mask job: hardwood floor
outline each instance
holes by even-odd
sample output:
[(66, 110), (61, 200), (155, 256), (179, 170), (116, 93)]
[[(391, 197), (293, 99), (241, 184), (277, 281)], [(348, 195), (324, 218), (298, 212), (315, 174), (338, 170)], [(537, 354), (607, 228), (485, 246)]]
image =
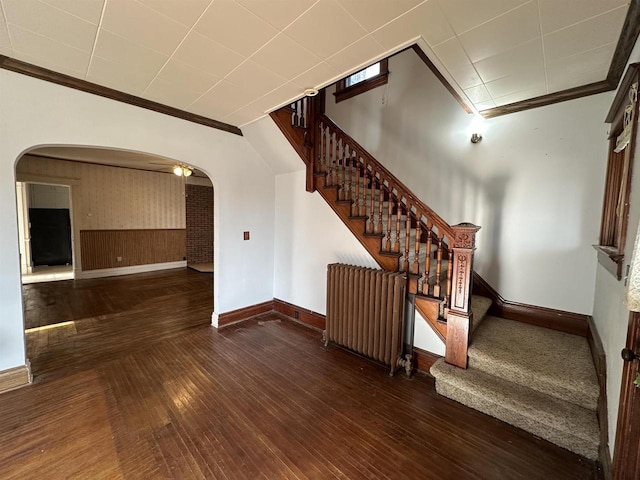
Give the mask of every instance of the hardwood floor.
[[(80, 282), (72, 291), (84, 290), (98, 312), (113, 307), (113, 313), (93, 314), (85, 304), (85, 317), (93, 320), (86, 329), (78, 318), (77, 336), (60, 334), (54, 346), (33, 348), (32, 362), (38, 366), (36, 384), (0, 395), (0, 477), (4, 479), (61, 478), (105, 479), (206, 478), (237, 479), (364, 479), (596, 479), (593, 463), (501, 422), (438, 396), (429, 376), (388, 378), (386, 368), (337, 348), (324, 350), (318, 333), (271, 313), (217, 332), (209, 326), (211, 286), (187, 269), (163, 275), (121, 277), (112, 283), (105, 280)], [(81, 311), (79, 295), (74, 301), (76, 311)]]

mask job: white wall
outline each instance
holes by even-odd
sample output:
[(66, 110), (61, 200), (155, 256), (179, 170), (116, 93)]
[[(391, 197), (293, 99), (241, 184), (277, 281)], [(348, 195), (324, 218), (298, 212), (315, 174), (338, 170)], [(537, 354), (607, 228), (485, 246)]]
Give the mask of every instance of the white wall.
[[(244, 138), (207, 127), (27, 77), (5, 70), (0, 70), (0, 166), (4, 174), (0, 176), (0, 204), (6, 207), (0, 211), (0, 251), (4, 252), (0, 273), (0, 370), (25, 364), (16, 205), (15, 162), (25, 151), (36, 146), (66, 145), (108, 147), (154, 154), (193, 165), (207, 173), (214, 182), (215, 206), (215, 256), (217, 263), (214, 275), (214, 297), (215, 313), (221, 313), (273, 299), (274, 204), (275, 200), (273, 174)], [(252, 231), (251, 241), (243, 241), (244, 230)]]
[(337, 262), (366, 267), (379, 268), (375, 261), (317, 192), (312, 194), (305, 191), (305, 170), (276, 176), (275, 255), (274, 284), (274, 297), (314, 311), (322, 314), (326, 314), (326, 265)]
[(598, 239), (607, 147), (604, 118), (612, 97), (610, 93), (593, 96), (496, 118), (485, 122), (486, 131), (482, 142), (474, 145), (469, 142), (474, 117), (466, 113), (413, 51), (409, 50), (389, 59), (389, 84), (337, 104), (331, 94), (327, 95), (327, 114), (450, 224), (467, 221), (480, 225), (476, 269), (505, 299), (591, 315), (595, 276), (595, 252), (591, 246)]

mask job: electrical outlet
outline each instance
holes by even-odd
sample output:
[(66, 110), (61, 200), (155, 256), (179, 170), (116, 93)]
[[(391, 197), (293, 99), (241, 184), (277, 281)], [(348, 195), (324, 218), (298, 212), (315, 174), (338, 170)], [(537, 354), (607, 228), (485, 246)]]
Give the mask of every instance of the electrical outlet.
[(249, 231), (245, 231), (243, 234), (243, 237), (245, 241), (250, 239), (250, 233)]
[(295, 310), (294, 311), (294, 319), (299, 319), (299, 311)]
[(118, 256), (116, 260), (118, 261), (116, 262), (122, 262), (123, 258), (120, 256)]

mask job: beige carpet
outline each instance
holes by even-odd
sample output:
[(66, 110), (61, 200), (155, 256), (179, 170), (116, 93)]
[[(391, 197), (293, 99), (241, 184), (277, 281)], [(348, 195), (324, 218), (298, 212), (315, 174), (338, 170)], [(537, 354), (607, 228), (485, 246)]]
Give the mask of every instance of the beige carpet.
[(213, 262), (209, 263), (191, 263), (187, 265), (190, 268), (199, 272), (206, 273), (213, 273)]
[(474, 335), (469, 351), (469, 368), (464, 370), (453, 367), (440, 360), (433, 365), (431, 372), (436, 379), (436, 389), (438, 393), (539, 436), (555, 444), (593, 460), (598, 457), (599, 429), (596, 415), (599, 387), (588, 344), (585, 338), (494, 317), (487, 317)]

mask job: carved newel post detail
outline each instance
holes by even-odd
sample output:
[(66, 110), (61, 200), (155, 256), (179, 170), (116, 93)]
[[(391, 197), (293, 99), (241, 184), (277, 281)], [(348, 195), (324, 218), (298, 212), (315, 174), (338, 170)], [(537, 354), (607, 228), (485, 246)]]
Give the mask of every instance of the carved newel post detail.
[(452, 260), (453, 264), (452, 275), (453, 287), (451, 291), (450, 303), (447, 312), (447, 328), (445, 361), (461, 368), (467, 368), (467, 353), (469, 341), (471, 318), (471, 296), (473, 272), (473, 264), (475, 245), (475, 236), (480, 227), (469, 223), (462, 223), (452, 227), (454, 234), (454, 238), (452, 250)]

